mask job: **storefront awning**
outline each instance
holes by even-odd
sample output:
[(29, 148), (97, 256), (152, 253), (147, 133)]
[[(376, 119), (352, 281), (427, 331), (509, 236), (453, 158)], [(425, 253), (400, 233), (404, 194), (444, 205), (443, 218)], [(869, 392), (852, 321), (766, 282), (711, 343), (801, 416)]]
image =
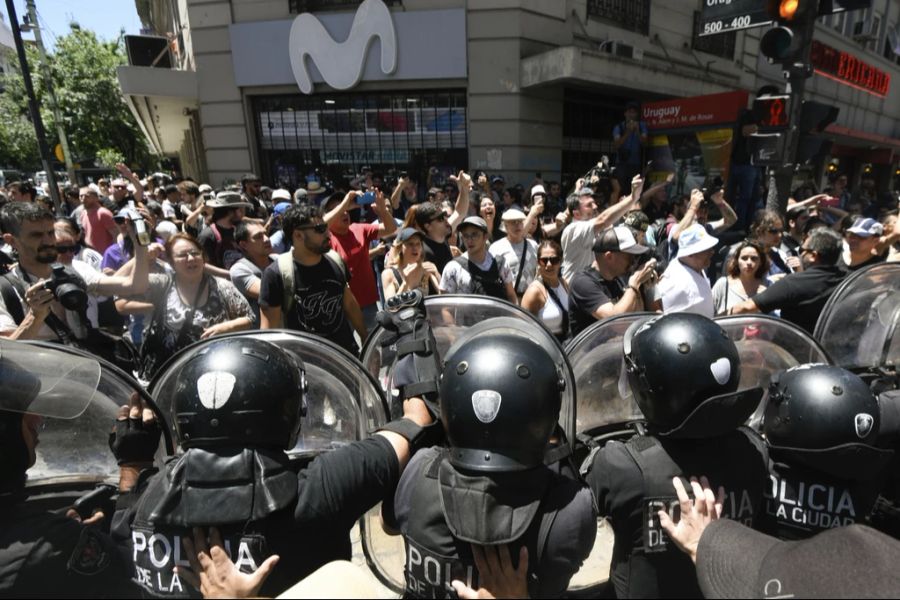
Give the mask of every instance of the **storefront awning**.
[(896, 153), (900, 152), (900, 139), (882, 135), (849, 128), (840, 125), (832, 124), (825, 129), (825, 133), (839, 143), (846, 146), (863, 147), (874, 150), (884, 148), (890, 148)]
[[(625, 90), (651, 90), (655, 95), (663, 96), (705, 95), (735, 90), (740, 82), (736, 79), (707, 73), (701, 80), (695, 70), (644, 55), (640, 58), (626, 58), (605, 52), (573, 46), (564, 46), (522, 59), (520, 66), (520, 83), (522, 88), (563, 83), (573, 83)], [(690, 89), (685, 87), (686, 79), (691, 81)]]
[(198, 107), (197, 78), (195, 72), (171, 69), (131, 66), (122, 66), (117, 69), (117, 74), (124, 99), (135, 117), (151, 148), (160, 155), (170, 155), (178, 152), (184, 140), (184, 132), (190, 128), (189, 113)]

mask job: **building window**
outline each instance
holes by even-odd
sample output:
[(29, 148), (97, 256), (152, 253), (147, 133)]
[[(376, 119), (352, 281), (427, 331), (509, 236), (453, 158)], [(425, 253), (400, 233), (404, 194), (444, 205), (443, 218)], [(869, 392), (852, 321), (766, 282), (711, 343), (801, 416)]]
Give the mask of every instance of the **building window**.
[[(288, 0), (290, 14), (296, 14), (310, 12), (327, 11), (349, 9), (356, 10), (360, 4), (360, 0)], [(389, 6), (399, 4), (401, 0), (382, 0)]]
[(692, 41), (692, 48), (713, 55), (733, 61), (736, 41), (736, 32), (721, 33), (714, 35), (699, 37), (698, 34), (701, 24), (701, 13), (698, 11), (694, 11), (694, 19)]
[(386, 175), (391, 172), (407, 171), (420, 182), (426, 181), (431, 166), (451, 172), (467, 167), (467, 131), (466, 92), (461, 90), (438, 90), (440, 91), (355, 94), (319, 94), (311, 96), (261, 96), (253, 100), (254, 112), (263, 173), (279, 185), (295, 187), (309, 174), (316, 171), (333, 180), (358, 172), (363, 165)]
[(649, 33), (650, 10), (651, 0), (587, 0), (587, 17), (610, 23), (619, 27), (646, 35)]

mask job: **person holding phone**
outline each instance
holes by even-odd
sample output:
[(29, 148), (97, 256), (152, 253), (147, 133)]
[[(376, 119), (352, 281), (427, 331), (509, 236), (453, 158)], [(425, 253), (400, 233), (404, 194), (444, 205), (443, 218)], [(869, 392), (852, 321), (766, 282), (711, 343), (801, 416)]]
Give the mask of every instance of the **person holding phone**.
[(613, 143), (617, 152), (616, 173), (621, 189), (627, 189), (634, 176), (641, 174), (642, 156), (644, 147), (648, 142), (648, 129), (646, 123), (639, 120), (640, 110), (640, 104), (635, 101), (631, 101), (626, 104), (624, 115), (625, 119), (613, 128)]
[[(379, 298), (374, 270), (370, 261), (369, 250), (371, 242), (391, 236), (396, 230), (396, 224), (381, 189), (371, 188), (364, 192), (352, 190), (343, 196), (339, 193), (333, 194), (323, 204), (324, 220), (328, 227), (333, 249), (338, 253), (349, 271), (350, 277), (350, 288), (361, 309), (367, 331), (373, 331), (376, 325), (377, 303)], [(379, 223), (352, 223), (348, 211), (360, 209), (364, 206), (371, 206), (379, 219)]]

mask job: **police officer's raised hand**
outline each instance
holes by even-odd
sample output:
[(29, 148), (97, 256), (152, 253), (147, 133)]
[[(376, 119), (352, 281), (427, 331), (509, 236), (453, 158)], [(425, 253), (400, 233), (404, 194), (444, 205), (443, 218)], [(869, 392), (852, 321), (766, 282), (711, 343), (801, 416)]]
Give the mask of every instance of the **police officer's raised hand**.
[(724, 488), (720, 487), (718, 497), (714, 494), (706, 477), (702, 476), (699, 482), (696, 478), (691, 478), (690, 482), (695, 499), (693, 503), (679, 477), (673, 478), (673, 482), (679, 502), (681, 515), (679, 521), (676, 525), (665, 511), (658, 511), (660, 523), (674, 543), (695, 562), (697, 549), (702, 533), (709, 524), (720, 517), (722, 512), (725, 493)]
[(476, 590), (455, 579), (451, 584), (459, 598), (472, 599), (499, 598), (528, 598), (527, 580), (528, 572), (528, 552), (526, 547), (522, 546), (519, 552), (518, 568), (513, 567), (509, 547), (504, 545), (494, 546), (484, 546), (472, 545), (472, 552), (479, 575), (480, 588)]
[(273, 555), (267, 558), (254, 573), (248, 574), (243, 573), (236, 567), (227, 554), (219, 531), (215, 527), (209, 529), (209, 539), (207, 544), (207, 537), (202, 528), (193, 528), (193, 541), (187, 536), (181, 539), (191, 567), (190, 571), (181, 567), (175, 567), (179, 577), (194, 587), (206, 598), (241, 598), (256, 597), (261, 587), (279, 560), (279, 555)]

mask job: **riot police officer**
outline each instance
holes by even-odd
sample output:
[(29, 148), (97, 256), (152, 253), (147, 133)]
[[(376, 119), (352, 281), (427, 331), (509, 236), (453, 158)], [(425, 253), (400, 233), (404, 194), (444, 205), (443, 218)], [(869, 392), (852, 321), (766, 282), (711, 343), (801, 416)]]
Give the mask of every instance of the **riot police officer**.
[(757, 407), (763, 394), (760, 388), (738, 390), (741, 370), (738, 349), (717, 323), (696, 314), (675, 313), (634, 322), (624, 336), (624, 360), (631, 391), (647, 422), (647, 435), (637, 435), (624, 443), (612, 441), (592, 452), (585, 464), (586, 479), (597, 499), (601, 515), (609, 516), (615, 537), (610, 575), (618, 598), (700, 596), (694, 568), (688, 559), (673, 546), (659, 523), (658, 510), (666, 510), (677, 523), (678, 500), (672, 489), (672, 478), (706, 475), (713, 484), (727, 489), (722, 515), (752, 526), (760, 516), (766, 473), (765, 445), (758, 435), (742, 425)]
[[(68, 598), (135, 597), (138, 590), (131, 583), (127, 564), (110, 538), (95, 527), (82, 524), (75, 518), (27, 505), (25, 491), (26, 473), (36, 462), (36, 448), (43, 418), (35, 404), (41, 404), (45, 410), (54, 398), (41, 397), (41, 381), (27, 367), (6, 355), (18, 342), (4, 342), (0, 350), (0, 484), (0, 597), (63, 597)], [(66, 416), (63, 410), (51, 410), (57, 416)], [(45, 352), (41, 359), (49, 360)]]
[(878, 447), (880, 434), (884, 433), (884, 422), (878, 401), (868, 386), (860, 377), (842, 368), (823, 364), (800, 365), (773, 376), (764, 421), (764, 429), (771, 459), (763, 531), (783, 539), (803, 539), (830, 528), (858, 523), (865, 525), (883, 485), (895, 451)]
[(180, 371), (158, 393), (173, 403), (176, 434), (184, 454), (170, 460), (159, 473), (145, 471), (130, 498), (122, 498), (113, 534), (128, 544), (135, 566), (135, 581), (152, 596), (186, 597), (198, 594), (181, 580), (175, 568), (189, 568), (181, 542), (194, 526), (218, 526), (235, 565), (246, 572), (256, 570), (270, 554), (279, 554), (280, 562), (260, 592), (273, 597), (326, 562), (351, 558), (349, 532), (356, 520), (394, 489), (411, 451), (410, 442), (432, 418), (420, 401), (405, 402), (405, 418), (389, 424), (374, 436), (321, 455), (297, 473), (285, 452), (295, 446), (306, 405), (306, 378), (303, 364), (295, 354), (269, 342), (245, 336), (211, 341), (199, 347), (181, 363)]
[(532, 339), (508, 332), (495, 334), (481, 327), (462, 336), (446, 353), (440, 381), (440, 413), (449, 448), (436, 447), (416, 453), (402, 478), (394, 498), (394, 523), (403, 535), (406, 549), (406, 596), (428, 598), (454, 597), (449, 585), (456, 579), (477, 590), (479, 584), (476, 554), (485, 547), (492, 552), (508, 552), (515, 568), (525, 556), (528, 560), (528, 587), (531, 597), (559, 597), (590, 551), (596, 537), (596, 510), (589, 489), (561, 467), (557, 452), (564, 440), (554, 434), (560, 411), (564, 376), (551, 355)]

